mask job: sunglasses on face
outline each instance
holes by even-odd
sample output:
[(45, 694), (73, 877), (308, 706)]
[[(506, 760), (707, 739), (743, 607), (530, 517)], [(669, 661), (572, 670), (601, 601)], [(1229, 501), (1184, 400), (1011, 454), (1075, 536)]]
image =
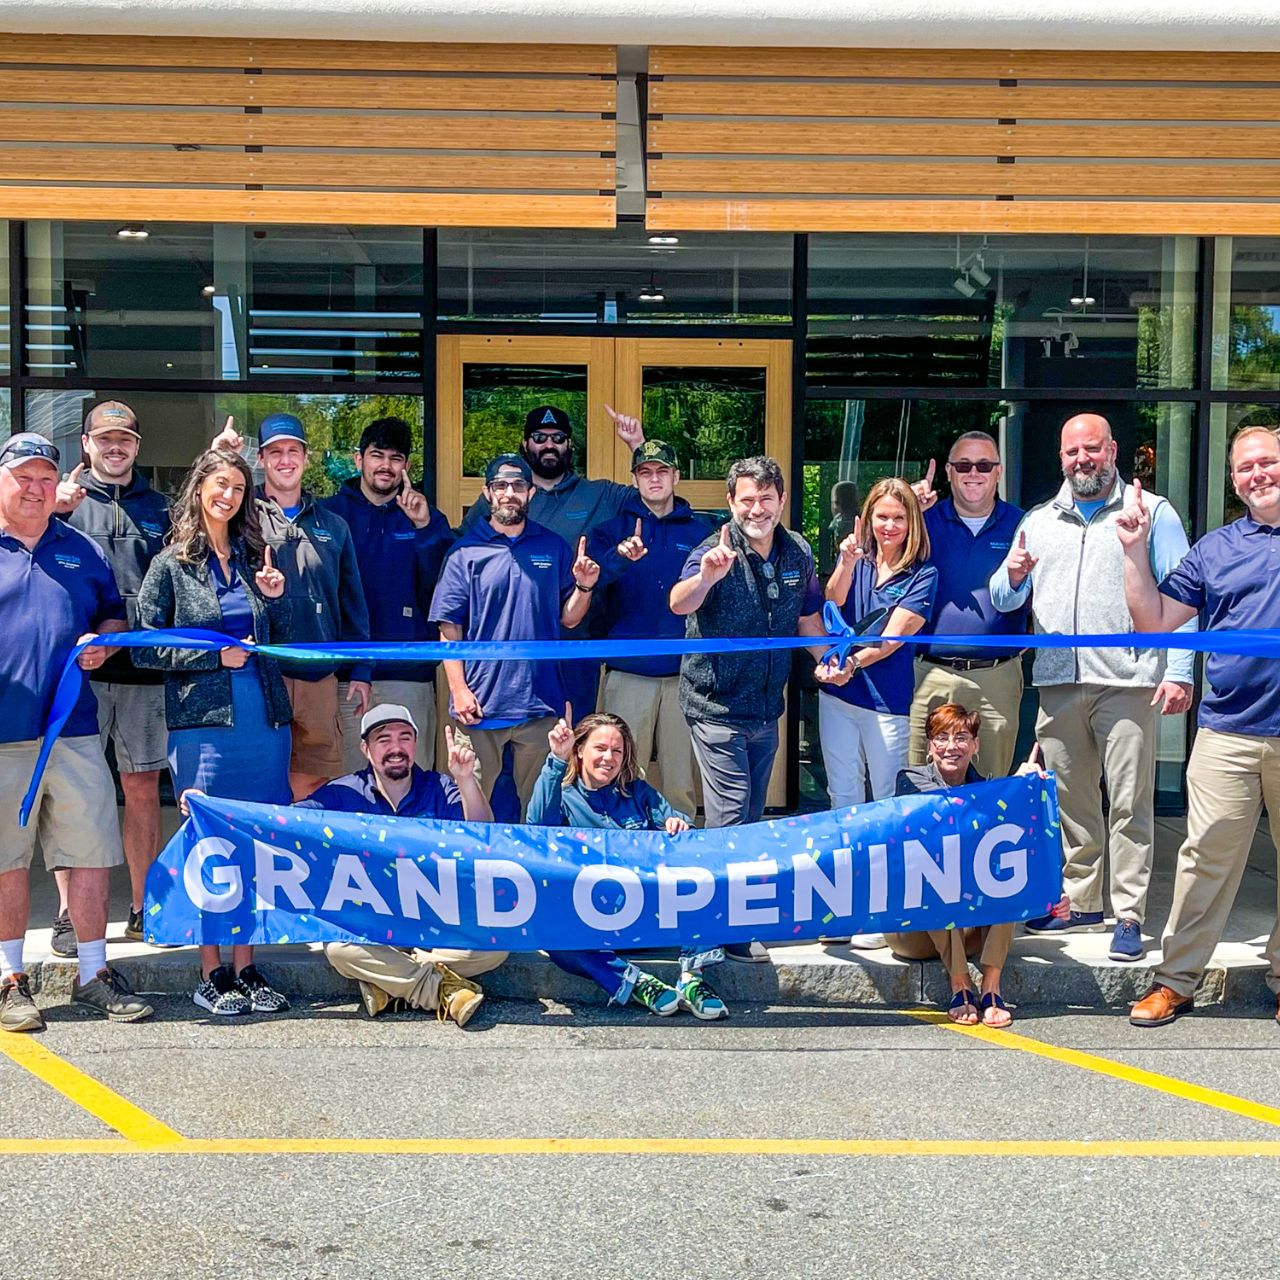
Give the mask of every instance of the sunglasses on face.
[(569, 437), (566, 433), (558, 431), (551, 432), (533, 431), (529, 438), (534, 443), (540, 445), (549, 443), (558, 446), (562, 446), (568, 443)]
[(977, 461), (959, 460), (946, 464), (959, 474), (966, 474), (975, 470), (982, 474), (988, 474), (1001, 464), (990, 460), (985, 459)]

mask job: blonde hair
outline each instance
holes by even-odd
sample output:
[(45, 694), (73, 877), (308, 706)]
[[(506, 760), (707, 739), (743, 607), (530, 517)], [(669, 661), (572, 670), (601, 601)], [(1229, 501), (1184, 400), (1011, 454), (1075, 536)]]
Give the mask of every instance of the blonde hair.
[(907, 533), (899, 559), (889, 567), (895, 572), (912, 568), (929, 558), (931, 549), (922, 511), (914, 491), (906, 481), (898, 477), (889, 477), (876, 482), (869, 491), (861, 510), (862, 532), (862, 550), (872, 560), (879, 556), (872, 525), (872, 516), (877, 503), (887, 498), (900, 502), (907, 514)]

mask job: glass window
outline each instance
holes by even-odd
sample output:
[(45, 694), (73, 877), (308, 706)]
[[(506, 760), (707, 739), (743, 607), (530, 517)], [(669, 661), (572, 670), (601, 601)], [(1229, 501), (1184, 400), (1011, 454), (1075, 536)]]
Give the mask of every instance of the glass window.
[(1236, 494), (1227, 469), (1227, 448), (1236, 431), (1247, 426), (1264, 426), (1280, 432), (1280, 404), (1216, 403), (1210, 408), (1210, 455), (1208, 471), (1208, 528), (1213, 529), (1238, 519), (1245, 514), (1245, 507)]
[(640, 224), (628, 223), (609, 231), (483, 230), (440, 230), (438, 291), (440, 319), (602, 323), (786, 323), (790, 321), (793, 241), (789, 235), (730, 233), (650, 234)]
[(684, 480), (723, 480), (733, 460), (765, 453), (765, 368), (737, 367), (727, 368), (645, 366), (642, 373), (643, 420), (646, 435), (673, 445)]
[(423, 407), (422, 397), (403, 395), (301, 395), (197, 393), (175, 390), (97, 393), (90, 390), (28, 391), (26, 399), (27, 429), (47, 435), (60, 447), (66, 469), (82, 459), (80, 439), (84, 416), (95, 402), (109, 398), (122, 400), (135, 410), (143, 439), (138, 464), (155, 486), (170, 495), (176, 494), (192, 462), (231, 415), (246, 440), (246, 459), (256, 467), (256, 426), (269, 412), (291, 411), (302, 420), (307, 434), (310, 456), (304, 484), (319, 497), (330, 494), (355, 471), (352, 455), (364, 426), (378, 417), (397, 416), (409, 422), (415, 440), (411, 469), (416, 480), (422, 475)]
[(1280, 237), (1221, 238), (1217, 239), (1213, 343), (1213, 387), (1220, 389), (1280, 391)]
[(586, 456), (586, 433), (588, 368), (584, 365), (558, 365), (514, 366), (501, 364), (469, 363), (463, 366), (463, 475), (481, 477), (488, 462), (503, 452), (519, 452), (526, 415), (535, 407), (549, 405), (566, 411), (572, 423), (573, 455), (580, 467)]
[(1192, 386), (1195, 368), (1194, 324), (1197, 245), (1192, 237), (945, 236), (947, 235), (812, 235), (809, 250), (808, 377), (811, 385), (856, 386), (1083, 388), (1183, 388)]
[(422, 233), (415, 228), (277, 227), (152, 223), (121, 226), (110, 222), (31, 222), (27, 229), (27, 371), (40, 377), (226, 380), (279, 376), (350, 380), (422, 378)]

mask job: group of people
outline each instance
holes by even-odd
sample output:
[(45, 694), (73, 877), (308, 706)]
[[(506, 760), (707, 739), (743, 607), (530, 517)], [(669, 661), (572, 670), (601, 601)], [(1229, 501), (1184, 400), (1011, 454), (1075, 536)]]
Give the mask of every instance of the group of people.
[[(111, 400), (88, 412), (81, 441), (88, 461), (66, 471), (52, 442), (25, 432), (0, 446), (0, 613), (23, 642), (0, 651), (0, 831), (0, 1030), (33, 1030), (43, 1024), (22, 965), (35, 843), (60, 887), (52, 949), (79, 961), (73, 1000), (122, 1021), (152, 1012), (105, 960), (108, 869), (127, 861), (132, 898), (126, 935), (141, 939), (145, 876), (160, 844), (159, 776), (167, 768), (176, 793), (413, 817), (663, 830), (677, 839), (701, 811), (711, 828), (762, 818), (793, 656), (777, 648), (667, 657), (643, 653), (607, 662), (443, 661), (449, 718), (438, 772), (434, 663), (285, 664), (244, 648), (87, 646), (78, 659), (90, 677), (51, 754), (29, 827), (16, 820), (61, 667), (77, 639), (129, 629), (199, 628), (265, 642), (811, 637), (822, 752), (832, 807), (1004, 775), (1012, 768), (1023, 688), (1020, 648), (984, 646), (988, 637), (1111, 632), (1280, 625), (1280, 578), (1264, 564), (1280, 526), (1280, 444), (1271, 429), (1247, 428), (1231, 443), (1231, 480), (1247, 514), (1191, 547), (1170, 503), (1119, 476), (1110, 425), (1096, 414), (1075, 415), (1061, 428), (1062, 489), (1028, 513), (999, 498), (999, 445), (982, 431), (962, 434), (945, 458), (951, 496), (939, 501), (931, 480), (882, 479), (866, 494), (824, 583), (805, 539), (784, 527), (785, 477), (767, 456), (736, 461), (726, 475), (727, 522), (715, 528), (682, 498), (675, 450), (609, 410), (632, 457), (632, 485), (584, 478), (573, 469), (571, 422), (561, 409), (540, 405), (527, 416), (520, 448), (487, 464), (482, 495), (456, 531), (410, 482), (411, 431), (396, 417), (369, 423), (355, 451), (356, 474), (328, 499), (304, 491), (308, 444), (299, 418), (276, 412), (257, 424), (262, 481), (257, 485), (231, 420), (195, 462), (171, 508), (137, 469), (142, 431), (130, 407)], [(1138, 960), (1152, 859), (1156, 716), (1186, 710), (1192, 698), (1192, 655), (1134, 647), (1036, 649), (1037, 749), (1022, 769), (1056, 773), (1062, 816), (1065, 897), (1026, 930), (1051, 935), (1103, 928), (1104, 849), (1109, 857), (1113, 959)], [(1156, 1026), (1183, 1013), (1226, 920), (1263, 802), (1280, 813), (1280, 694), (1264, 660), (1212, 655), (1188, 779), (1190, 816), (1157, 980), (1131, 1017)], [(346, 941), (325, 947), (330, 964), (358, 982), (369, 1015), (405, 1005), (465, 1024), (483, 999), (475, 977), (503, 962), (502, 952), (416, 951)], [(755, 944), (685, 948), (674, 987), (612, 952), (553, 952), (557, 965), (595, 981), (614, 1003), (714, 1020), (728, 1015), (705, 970), (724, 958), (768, 963), (768, 950)], [(1013, 926), (964, 933), (828, 939), (947, 963), (955, 1021), (1007, 1025), (999, 981)], [(217, 1016), (287, 1008), (246, 947), (203, 947), (195, 1003)], [(844, 660), (832, 657), (821, 613), (829, 600), (860, 638)], [(119, 827), (106, 743), (111, 742), (125, 798)], [(1280, 927), (1268, 946), (1272, 988), (1280, 995)], [(950, 638), (923, 648), (902, 641), (926, 631)], [(980, 991), (970, 987), (969, 955), (981, 961)]]

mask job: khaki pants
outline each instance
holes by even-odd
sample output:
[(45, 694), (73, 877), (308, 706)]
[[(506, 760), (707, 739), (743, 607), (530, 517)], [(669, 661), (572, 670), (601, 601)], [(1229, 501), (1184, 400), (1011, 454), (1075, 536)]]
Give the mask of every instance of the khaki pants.
[(501, 773), (503, 752), (507, 743), (512, 743), (513, 753), (514, 780), (521, 804), (522, 820), (532, 791), (549, 751), (547, 735), (557, 722), (557, 717), (547, 716), (513, 727), (501, 729), (480, 729), (463, 727), (461, 731), (468, 737), (476, 756), (480, 782), (487, 798), (491, 798), (496, 781)]
[(324, 944), (325, 956), (333, 968), (344, 977), (371, 984), (421, 1010), (436, 1011), (441, 974), (433, 967), (436, 962), (443, 963), (461, 977), (471, 978), (497, 968), (507, 957), (508, 953), (445, 949), (406, 951), (384, 945), (336, 942)]
[[(1153, 978), (1183, 996), (1192, 995), (1221, 936), (1240, 884), (1265, 800), (1273, 842), (1280, 851), (1280, 737), (1241, 735), (1202, 728), (1197, 732), (1187, 772), (1187, 837), (1178, 854), (1173, 903), (1161, 944), (1163, 956)], [(1267, 942), (1268, 987), (1280, 996), (1280, 922), (1276, 923)]]
[(909, 960), (942, 959), (950, 977), (968, 979), (968, 959), (976, 958), (981, 966), (1002, 968), (1006, 960), (1016, 926), (1010, 923), (984, 927), (907, 933), (889, 933), (885, 935), (887, 944), (897, 957)]
[(989, 778), (1005, 777), (1011, 771), (1019, 727), (1019, 711), (1024, 688), (1021, 658), (1013, 658), (994, 667), (965, 672), (917, 659), (915, 663), (916, 688), (910, 712), (909, 764), (918, 766), (927, 762), (928, 754), (925, 726), (929, 712), (946, 703), (957, 703), (981, 716), (980, 744), (975, 763), (980, 773)]
[(605, 676), (602, 702), (603, 710), (621, 717), (629, 726), (635, 741), (638, 761), (643, 769), (656, 755), (660, 789), (674, 809), (692, 820), (697, 812), (695, 763), (691, 734), (678, 702), (678, 676), (652, 677), (611, 670)]
[[(434, 769), (435, 756), (436, 696), (434, 682), (402, 681), (373, 681), (369, 709), (383, 703), (402, 705), (409, 709), (418, 727), (418, 737), (415, 758), (421, 769)], [(342, 766), (345, 773), (357, 772), (368, 764), (361, 751), (360, 718), (355, 712), (355, 704), (347, 701), (350, 684), (343, 682), (338, 685), (338, 707), (342, 733)]]
[(1110, 892), (1114, 915), (1142, 923), (1150, 879), (1154, 833), (1154, 794), (1156, 747), (1156, 710), (1150, 704), (1154, 689), (1078, 684), (1042, 686), (1037, 731), (1046, 767), (1057, 775), (1064, 853), (1064, 889), (1075, 911), (1102, 912), (1104, 835), (1101, 782), (1105, 779), (1110, 807), (1110, 824), (1106, 840), (1110, 858)]

